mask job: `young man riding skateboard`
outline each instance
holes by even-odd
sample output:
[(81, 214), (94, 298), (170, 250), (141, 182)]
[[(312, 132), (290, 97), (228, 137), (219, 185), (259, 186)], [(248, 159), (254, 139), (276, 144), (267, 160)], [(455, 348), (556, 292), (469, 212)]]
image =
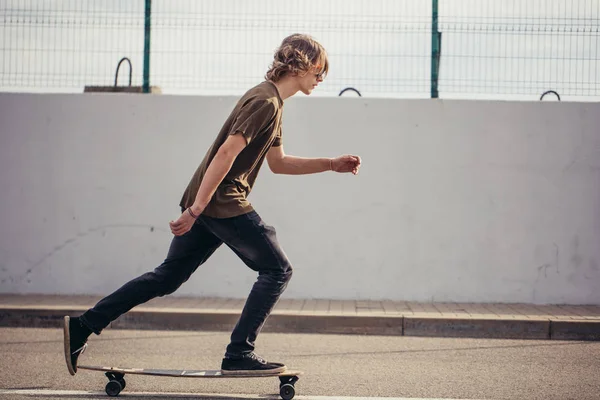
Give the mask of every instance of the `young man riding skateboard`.
[(237, 103), (185, 190), (180, 203), (182, 213), (178, 219), (169, 223), (174, 235), (166, 259), (157, 268), (130, 281), (78, 317), (64, 316), (64, 350), (68, 370), (73, 376), (77, 371), (78, 356), (86, 349), (88, 337), (93, 333), (98, 334), (113, 321), (134, 307), (156, 297), (171, 294), (190, 278), (192, 273), (209, 258), (218, 247), (224, 243), (250, 268), (259, 273), (250, 293), (240, 317), (233, 331), (221, 365), (223, 374), (238, 374), (262, 372), (275, 373), (285, 371), (285, 364), (266, 361), (254, 353), (256, 339), (266, 320), (292, 276), (292, 266), (278, 242), (275, 229), (264, 223), (247, 199), (264, 159), (275, 174), (309, 174), (329, 171), (358, 173), (361, 161), (359, 156), (345, 155), (335, 158), (303, 158), (286, 155), (283, 150), (281, 123), (284, 100), (300, 91), (308, 96), (329, 71), (326, 50), (308, 35), (295, 34), (285, 38), (275, 53), (273, 62), (263, 82), (247, 91)]

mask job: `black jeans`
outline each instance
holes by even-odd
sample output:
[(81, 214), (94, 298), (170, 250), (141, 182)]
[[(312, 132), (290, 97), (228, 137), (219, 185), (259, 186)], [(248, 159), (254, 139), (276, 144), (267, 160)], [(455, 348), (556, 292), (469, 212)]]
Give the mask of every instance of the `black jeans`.
[(240, 317), (231, 335), (231, 341), (226, 350), (226, 356), (234, 357), (254, 351), (254, 343), (267, 318), (287, 285), (292, 275), (292, 268), (285, 254), (278, 243), (275, 229), (264, 223), (256, 212), (252, 212), (240, 216), (223, 219), (200, 216), (190, 231), (183, 235), (174, 237), (165, 261), (152, 272), (146, 273), (132, 280), (99, 302), (81, 316), (82, 323), (98, 334), (113, 321), (134, 307), (156, 297), (171, 294), (187, 281), (193, 272), (210, 257), (223, 242), (235, 252), (246, 265), (258, 273), (258, 277), (250, 292)]

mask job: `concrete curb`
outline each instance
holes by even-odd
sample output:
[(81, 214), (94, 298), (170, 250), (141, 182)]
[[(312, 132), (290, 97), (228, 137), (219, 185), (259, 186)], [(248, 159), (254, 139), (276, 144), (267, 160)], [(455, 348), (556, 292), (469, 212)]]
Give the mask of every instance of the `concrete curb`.
[(600, 321), (580, 320), (574, 320), (570, 321), (551, 321), (550, 326), (550, 335), (552, 339), (561, 340), (587, 340), (600, 341)]
[[(554, 340), (600, 340), (600, 321), (588, 320), (559, 321), (544, 319), (508, 319), (458, 318), (385, 316), (297, 314), (276, 312), (271, 315), (265, 325), (263, 332), (283, 333), (302, 333), (380, 335), (468, 338), (485, 338)], [(113, 322), (109, 328), (115, 329), (231, 331), (237, 321), (239, 313), (227, 311), (168, 309), (134, 309)], [(26, 306), (1, 306), (0, 311), (0, 327), (21, 327), (56, 328), (61, 327), (64, 315), (79, 315), (88, 308), (82, 307), (51, 307), (45, 308)]]
[(405, 318), (404, 333), (407, 336), (430, 336), (484, 338), (525, 339), (535, 339), (539, 340), (550, 339), (550, 320), (545, 320), (493, 319), (461, 318), (410, 318)]

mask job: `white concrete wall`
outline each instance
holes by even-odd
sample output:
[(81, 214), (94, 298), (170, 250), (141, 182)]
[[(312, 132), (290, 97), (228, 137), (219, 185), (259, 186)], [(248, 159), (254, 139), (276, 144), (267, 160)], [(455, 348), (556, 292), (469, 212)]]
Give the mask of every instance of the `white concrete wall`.
[[(427, 301), (600, 304), (600, 104), (542, 102), (524, 103), (300, 97), (286, 101), (284, 116), (284, 140), (286, 153), (304, 156), (332, 156), (347, 152), (360, 154), (365, 162), (359, 176), (328, 173), (310, 176), (274, 176), (265, 165), (250, 198), (264, 220), (277, 228), (280, 240), (296, 269), (285, 298), (380, 299)], [(107, 294), (126, 281), (161, 264), (170, 242), (169, 221), (177, 216), (181, 193), (234, 103), (236, 98), (123, 95), (36, 95), (0, 94), (0, 292)], [(175, 294), (182, 295), (246, 297), (255, 276), (224, 246)]]

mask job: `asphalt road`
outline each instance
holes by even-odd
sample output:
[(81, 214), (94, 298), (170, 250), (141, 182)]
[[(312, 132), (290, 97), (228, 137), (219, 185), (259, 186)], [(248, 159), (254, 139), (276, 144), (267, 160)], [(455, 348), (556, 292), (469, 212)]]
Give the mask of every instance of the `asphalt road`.
[[(289, 334), (262, 334), (257, 341), (257, 353), (270, 360), (285, 362), (289, 368), (304, 370), (305, 374), (296, 385), (297, 399), (343, 399), (347, 397), (374, 398), (379, 397), (433, 399), (600, 399), (600, 342), (491, 340), (372, 336)], [(0, 328), (0, 399), (107, 399), (104, 389), (107, 380), (101, 372), (81, 371), (73, 378), (67, 371), (62, 351), (62, 331), (57, 329)], [(222, 332), (202, 332), (106, 330), (101, 336), (91, 336), (89, 347), (81, 359), (82, 364), (174, 369), (218, 369), (229, 335)], [(173, 399), (278, 399), (278, 378), (241, 379), (207, 379), (152, 377), (128, 375), (126, 388), (119, 397), (130, 399), (154, 398)]]

